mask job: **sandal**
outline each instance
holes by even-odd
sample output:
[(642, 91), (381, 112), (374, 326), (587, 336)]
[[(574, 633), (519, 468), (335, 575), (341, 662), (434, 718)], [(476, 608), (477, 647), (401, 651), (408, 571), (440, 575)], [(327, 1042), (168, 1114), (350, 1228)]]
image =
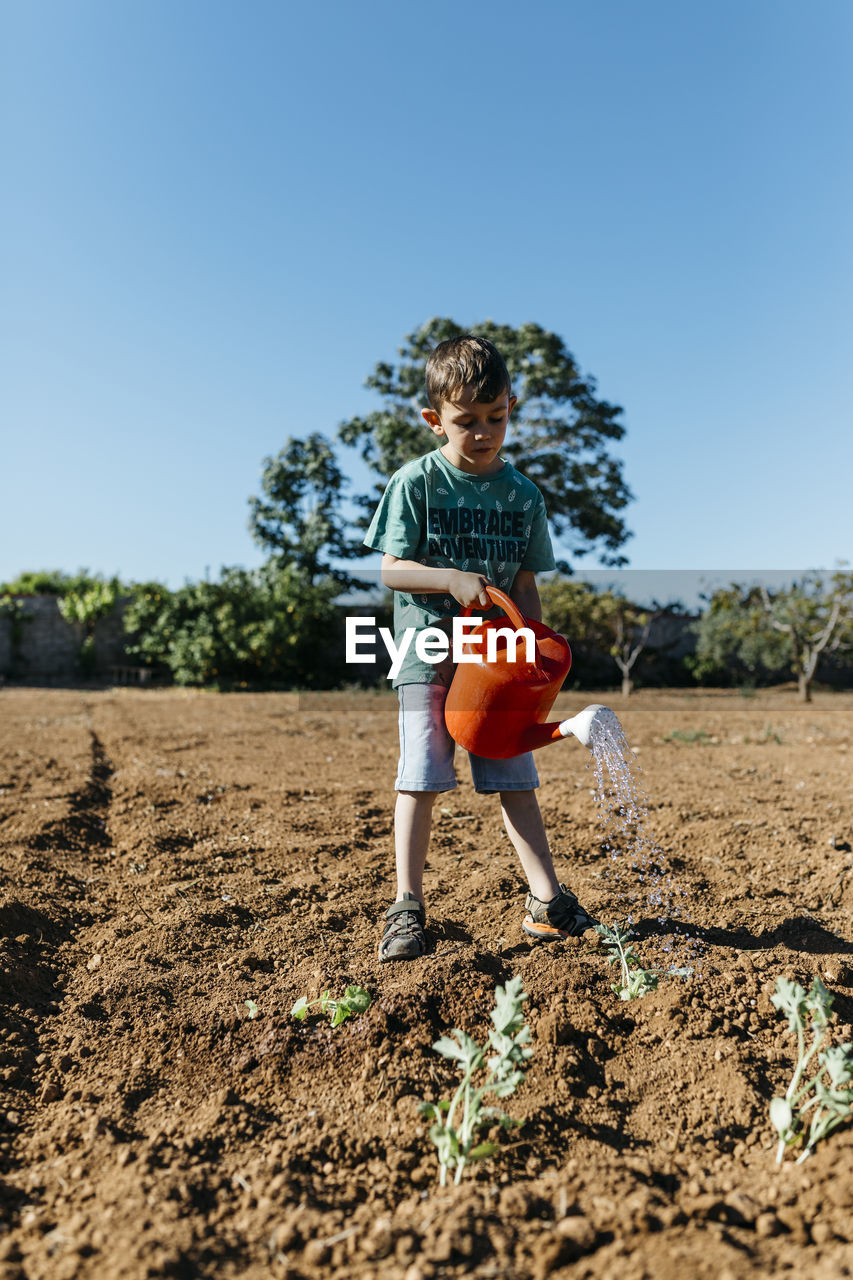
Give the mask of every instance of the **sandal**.
[(531, 937), (540, 941), (552, 941), (579, 936), (588, 929), (595, 927), (597, 923), (579, 903), (577, 898), (561, 883), (559, 892), (551, 901), (543, 902), (530, 893), (526, 896), (525, 906), (527, 913), (522, 925), (523, 931)]
[(426, 952), (425, 921), (425, 908), (411, 893), (404, 893), (402, 899), (394, 903), (385, 913), (386, 924), (378, 951), (378, 959), (382, 961), (416, 959)]

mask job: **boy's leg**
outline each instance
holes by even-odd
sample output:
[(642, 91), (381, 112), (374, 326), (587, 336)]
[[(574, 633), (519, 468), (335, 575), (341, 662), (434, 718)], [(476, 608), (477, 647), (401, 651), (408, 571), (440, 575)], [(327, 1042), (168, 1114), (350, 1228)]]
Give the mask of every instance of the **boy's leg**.
[(422, 905), (424, 904), (423, 877), (431, 829), (432, 811), (437, 792), (419, 792), (399, 791), (396, 800), (394, 824), (397, 885), (397, 900), (402, 900), (405, 893), (411, 893)]
[(431, 827), (432, 809), (437, 791), (416, 792), (399, 791), (395, 808), (395, 855), (397, 879), (396, 899), (385, 914), (385, 924), (379, 948), (379, 960), (384, 961), (416, 959), (426, 951), (423, 876)]
[(385, 914), (385, 926), (379, 949), (379, 960), (401, 960), (417, 958), (426, 950), (423, 876), (430, 835), (433, 805), (438, 792), (456, 787), (453, 765), (454, 745), (444, 725), (443, 708), (447, 690), (441, 686), (412, 684), (399, 686), (400, 713), (399, 718), (400, 758), (396, 783), (397, 797), (394, 822), (397, 898)]
[(546, 832), (535, 792), (531, 791), (501, 791), (500, 796), (503, 820), (508, 835), (518, 855), (531, 892), (540, 900), (548, 901), (561, 891), (554, 868)]
[(500, 793), (503, 817), (507, 832), (518, 854), (530, 888), (525, 904), (526, 914), (522, 926), (524, 932), (540, 941), (551, 941), (579, 936), (597, 923), (570, 892), (557, 880), (535, 791), (517, 791), (507, 790)]
[(553, 865), (547, 836), (535, 792), (539, 779), (532, 753), (528, 753), (505, 759), (490, 759), (469, 753), (472, 778), (476, 791), (481, 794), (499, 794), (505, 828), (518, 855), (531, 892), (540, 900), (549, 900), (561, 891)]
[(526, 914), (521, 928), (530, 936), (545, 941), (577, 936), (597, 923), (557, 879), (535, 791), (539, 781), (531, 752), (507, 759), (493, 760), (470, 754), (473, 782), (478, 793), (499, 793), (506, 830), (517, 852), (530, 888), (525, 904)]

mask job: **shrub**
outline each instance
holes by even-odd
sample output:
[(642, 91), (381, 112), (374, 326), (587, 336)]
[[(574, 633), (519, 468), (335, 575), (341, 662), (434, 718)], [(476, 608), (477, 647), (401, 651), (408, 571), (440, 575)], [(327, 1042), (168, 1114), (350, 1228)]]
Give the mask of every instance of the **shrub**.
[[(20, 596), (47, 595), (63, 597), (72, 592), (82, 592), (106, 581), (101, 576), (89, 574), (87, 570), (81, 570), (76, 574), (69, 574), (56, 570), (43, 570), (41, 571), (27, 571), (20, 574), (15, 578), (0, 584), (0, 596)], [(115, 582), (115, 578), (108, 581)]]
[(95, 668), (95, 645), (94, 632), (96, 622), (114, 611), (121, 587), (117, 578), (107, 581), (96, 577), (95, 579), (85, 579), (64, 592), (58, 599), (58, 607), (62, 616), (77, 632), (80, 644), (79, 662), (82, 673), (88, 674)]
[(125, 629), (131, 636), (127, 652), (149, 665), (165, 667), (179, 685), (259, 685), (279, 687), (329, 687), (343, 676), (343, 662), (328, 656), (342, 647), (335, 643), (341, 624), (333, 601), (340, 588), (331, 579), (312, 583), (292, 565), (282, 568), (270, 563), (257, 570), (224, 568), (218, 582), (189, 583), (174, 592), (154, 582), (137, 587), (125, 615)]

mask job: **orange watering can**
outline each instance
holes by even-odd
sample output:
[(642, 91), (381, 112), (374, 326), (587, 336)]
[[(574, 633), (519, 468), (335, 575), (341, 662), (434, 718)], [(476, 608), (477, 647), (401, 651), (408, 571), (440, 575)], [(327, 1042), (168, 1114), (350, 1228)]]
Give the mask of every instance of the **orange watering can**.
[[(568, 721), (545, 722), (572, 663), (571, 651), (565, 638), (536, 620), (525, 617), (505, 593), (489, 585), (486, 589), (493, 603), (503, 609), (516, 631), (527, 627), (535, 636), (535, 661), (527, 662), (524, 637), (517, 637), (514, 653), (506, 635), (506, 622), (487, 619), (469, 633), (470, 639), (463, 645), (463, 653), (482, 655), (482, 662), (458, 663), (445, 704), (445, 721), (451, 737), (464, 748), (485, 758), (504, 759), (552, 743), (572, 733), (585, 745), (589, 746), (591, 727), (597, 713), (606, 709), (595, 703)], [(494, 661), (486, 661), (489, 632), (494, 632)], [(468, 617), (474, 612), (469, 606), (459, 616)]]

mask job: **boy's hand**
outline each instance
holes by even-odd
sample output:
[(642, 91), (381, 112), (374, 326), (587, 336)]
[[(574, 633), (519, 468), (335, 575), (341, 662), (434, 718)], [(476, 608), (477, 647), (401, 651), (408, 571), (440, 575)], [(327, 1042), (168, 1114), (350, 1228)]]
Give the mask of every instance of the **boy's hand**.
[(474, 608), (480, 606), (485, 609), (492, 608), (492, 602), (486, 590), (487, 586), (492, 585), (483, 575), (453, 570), (450, 585), (450, 592), (461, 606)]

